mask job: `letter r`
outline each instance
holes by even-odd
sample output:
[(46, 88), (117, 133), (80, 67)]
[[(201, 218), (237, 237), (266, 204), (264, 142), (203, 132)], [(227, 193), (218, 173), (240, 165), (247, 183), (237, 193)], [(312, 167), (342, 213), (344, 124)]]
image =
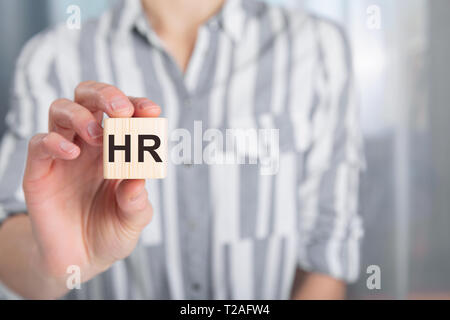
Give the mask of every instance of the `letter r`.
[[(161, 158), (159, 156), (156, 152), (155, 150), (159, 148), (161, 143), (161, 141), (159, 137), (155, 135), (139, 135), (138, 140), (138, 161), (140, 162), (144, 162), (144, 151), (148, 151), (156, 162), (162, 162)], [(153, 140), (154, 142), (153, 146), (144, 146), (145, 139), (146, 140)]]

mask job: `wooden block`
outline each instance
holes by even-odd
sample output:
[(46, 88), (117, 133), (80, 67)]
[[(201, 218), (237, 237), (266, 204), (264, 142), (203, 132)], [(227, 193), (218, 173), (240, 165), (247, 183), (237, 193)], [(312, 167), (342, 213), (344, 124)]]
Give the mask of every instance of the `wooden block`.
[(167, 118), (107, 118), (104, 122), (103, 156), (104, 176), (105, 179), (144, 179), (148, 178), (159, 179), (165, 178), (167, 173), (168, 150), (167, 131)]

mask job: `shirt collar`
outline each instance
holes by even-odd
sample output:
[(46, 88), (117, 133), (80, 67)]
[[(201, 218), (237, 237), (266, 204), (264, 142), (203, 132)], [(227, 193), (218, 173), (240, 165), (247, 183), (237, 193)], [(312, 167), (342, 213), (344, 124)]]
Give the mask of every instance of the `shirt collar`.
[(122, 35), (127, 33), (132, 30), (138, 18), (140, 13), (143, 11), (142, 6), (140, 0), (121, 0), (118, 4), (113, 10), (114, 14), (112, 15), (118, 20), (114, 22), (117, 24), (117, 29), (112, 31)]
[[(231, 39), (237, 42), (242, 38), (245, 27), (246, 16), (248, 13), (244, 5), (244, 0), (226, 0), (223, 7), (219, 12), (219, 13), (206, 22), (205, 26), (212, 27), (219, 26), (225, 33), (229, 35)], [(116, 8), (119, 12), (118, 17), (119, 19), (117, 33), (120, 34), (124, 34), (135, 29), (142, 33), (147, 37), (149, 41), (155, 44), (161, 44), (157, 36), (151, 28), (146, 19), (142, 4), (140, 0), (122, 0)]]
[(242, 37), (244, 33), (245, 22), (247, 13), (243, 5), (243, 0), (227, 0), (224, 5), (224, 6), (219, 14), (219, 18), (222, 24), (224, 30), (234, 41), (238, 42)]

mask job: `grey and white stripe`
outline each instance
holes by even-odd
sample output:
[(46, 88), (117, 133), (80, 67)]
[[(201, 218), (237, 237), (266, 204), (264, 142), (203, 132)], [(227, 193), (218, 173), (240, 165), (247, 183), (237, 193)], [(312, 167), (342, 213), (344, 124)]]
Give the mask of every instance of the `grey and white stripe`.
[(296, 268), (327, 274), (346, 281), (355, 281), (359, 268), (359, 244), (362, 234), (362, 225), (358, 212), (358, 175), (364, 165), (348, 45), (342, 31), (332, 23), (302, 12), (276, 8), (255, 0), (228, 0), (221, 11), (200, 28), (198, 39), (186, 73), (182, 73), (146, 20), (138, 0), (124, 0), (97, 20), (86, 22), (80, 32), (60, 26), (44, 31), (29, 42), (18, 59), (11, 110), (7, 120), (9, 128), (0, 145), (0, 222), (9, 215), (26, 211), (21, 185), (28, 139), (36, 133), (47, 130), (47, 113), (51, 102), (58, 97), (73, 98), (73, 90), (80, 81), (94, 80), (113, 84), (131, 96), (146, 96), (162, 106), (164, 116), (169, 119), (170, 129), (185, 128), (194, 136), (194, 121), (202, 121), (203, 129), (248, 128), (277, 128), (280, 132), (280, 169), (275, 176), (263, 176), (256, 165), (205, 165), (192, 161), (193, 165), (170, 165), (167, 180), (146, 182), (155, 211), (155, 219), (144, 231), (135, 253), (68, 295), (67, 299), (288, 299)]

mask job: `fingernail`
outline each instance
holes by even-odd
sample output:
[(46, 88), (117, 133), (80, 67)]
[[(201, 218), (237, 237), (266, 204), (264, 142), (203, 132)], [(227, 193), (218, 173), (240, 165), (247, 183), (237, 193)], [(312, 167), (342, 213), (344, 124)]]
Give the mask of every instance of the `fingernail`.
[(76, 147), (71, 143), (65, 141), (61, 141), (63, 142), (60, 142), (60, 149), (66, 153), (72, 154), (73, 153), (76, 151)]
[(111, 102), (111, 106), (112, 110), (118, 112), (123, 111), (129, 109), (129, 102), (125, 99), (121, 98), (117, 98), (119, 99), (116, 99)]
[(97, 122), (93, 121), (88, 124), (87, 129), (89, 136), (94, 139), (98, 138), (103, 135), (103, 130)]

